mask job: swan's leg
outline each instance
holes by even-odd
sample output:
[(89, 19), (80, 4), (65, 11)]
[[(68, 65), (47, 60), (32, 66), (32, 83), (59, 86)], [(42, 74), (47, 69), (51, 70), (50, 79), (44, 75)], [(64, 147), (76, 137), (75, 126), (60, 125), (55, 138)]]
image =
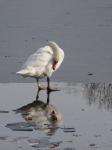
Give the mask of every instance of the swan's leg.
[(39, 83), (39, 79), (37, 78), (36, 78), (38, 90), (40, 90), (40, 88), (38, 87), (40, 87)]
[(47, 105), (49, 105), (50, 97), (50, 93), (52, 93), (48, 91), (47, 94)]
[(50, 84), (50, 79), (51, 78), (47, 77), (47, 91), (50, 92), (51, 91)]
[(38, 87), (36, 98), (36, 101), (38, 101), (39, 97), (39, 93), (40, 91)]
[(45, 87), (41, 87), (39, 83), (39, 79), (37, 78), (36, 78), (38, 89), (38, 91), (42, 90), (46, 90), (46, 88)]
[(36, 98), (36, 102), (39, 98), (40, 87), (39, 84), (39, 79), (36, 78), (38, 88)]
[(61, 91), (59, 89), (55, 88), (54, 89), (50, 87), (50, 79), (51, 78), (47, 77), (47, 92), (54, 92), (52, 91), (56, 92), (54, 91)]

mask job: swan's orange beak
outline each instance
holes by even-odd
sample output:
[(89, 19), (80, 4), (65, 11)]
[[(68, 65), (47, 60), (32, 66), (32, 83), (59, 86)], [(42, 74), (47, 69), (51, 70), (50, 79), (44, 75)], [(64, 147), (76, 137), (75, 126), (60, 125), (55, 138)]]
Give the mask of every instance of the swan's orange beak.
[(56, 69), (57, 61), (54, 61), (53, 65), (52, 63), (52, 69), (55, 70)]

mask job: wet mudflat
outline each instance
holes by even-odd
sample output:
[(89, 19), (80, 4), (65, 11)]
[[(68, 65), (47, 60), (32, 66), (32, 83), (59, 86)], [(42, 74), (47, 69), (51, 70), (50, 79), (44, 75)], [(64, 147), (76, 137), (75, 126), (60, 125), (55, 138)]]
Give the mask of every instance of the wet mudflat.
[(68, 150), (107, 150), (105, 149), (111, 150), (112, 146), (112, 98), (112, 84), (98, 83), (85, 84), (81, 83), (68, 84), (66, 83), (52, 83), (52, 86), (61, 89), (61, 91), (53, 92), (47, 94), (45, 90), (40, 92), (38, 101), (35, 101), (36, 93), (36, 84), (28, 83), (8, 83), (6, 84), (0, 84), (0, 149), (5, 150), (18, 149), (37, 150), (47, 150), (51, 149)]

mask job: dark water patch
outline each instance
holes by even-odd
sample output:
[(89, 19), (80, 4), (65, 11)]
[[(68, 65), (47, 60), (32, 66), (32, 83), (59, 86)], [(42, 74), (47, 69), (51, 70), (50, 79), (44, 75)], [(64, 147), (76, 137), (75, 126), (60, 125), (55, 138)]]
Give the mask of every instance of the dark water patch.
[(60, 129), (64, 130), (62, 131), (67, 133), (68, 131), (68, 133), (72, 132), (76, 132), (75, 128), (71, 127), (65, 127)]
[(88, 75), (91, 76), (94, 74), (90, 72), (89, 73), (88, 71)]
[(89, 144), (89, 146), (93, 147), (97, 144), (91, 143), (93, 144)]
[(98, 138), (102, 136), (101, 134), (97, 134), (93, 136), (96, 138)]
[(5, 141), (7, 140), (8, 136), (0, 136), (0, 140)]
[(8, 58), (12, 56), (10, 56), (6, 55), (3, 57)]
[(73, 133), (74, 138), (75, 137), (79, 137), (83, 135), (77, 133)]
[(84, 107), (83, 109), (82, 107), (81, 111), (85, 111)]
[(9, 113), (9, 111), (5, 110), (0, 110), (0, 113)]
[(65, 142), (71, 143), (74, 141), (70, 140), (68, 141)]
[(33, 129), (29, 123), (23, 122), (20, 122), (16, 123), (10, 123), (5, 126), (5, 127), (9, 128), (14, 131), (33, 131)]

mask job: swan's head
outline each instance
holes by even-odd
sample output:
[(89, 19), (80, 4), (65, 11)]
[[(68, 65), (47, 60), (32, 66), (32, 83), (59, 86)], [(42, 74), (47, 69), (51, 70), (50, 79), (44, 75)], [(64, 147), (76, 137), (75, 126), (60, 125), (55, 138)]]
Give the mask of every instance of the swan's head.
[(53, 70), (56, 70), (60, 65), (64, 58), (64, 51), (60, 48), (58, 44), (53, 41), (49, 41), (48, 46), (50, 46), (52, 49), (54, 54), (53, 61), (53, 68), (52, 66)]

